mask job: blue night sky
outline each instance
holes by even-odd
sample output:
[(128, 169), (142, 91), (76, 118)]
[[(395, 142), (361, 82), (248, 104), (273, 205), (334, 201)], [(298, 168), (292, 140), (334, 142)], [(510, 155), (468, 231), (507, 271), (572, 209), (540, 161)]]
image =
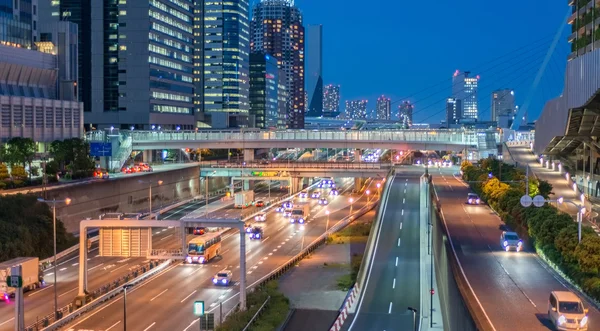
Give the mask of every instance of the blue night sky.
[[(561, 37), (540, 84), (533, 94), (529, 112), (529, 121), (537, 119), (546, 101), (562, 93), (566, 60), (570, 48), (566, 40), (570, 30), (565, 18), (569, 9), (565, 0), (444, 0), (424, 1), (380, 0), (296, 0), (296, 5), (303, 11), (305, 24), (323, 24), (324, 63), (323, 68), (324, 84), (341, 84), (342, 103), (349, 99), (369, 99), (369, 110), (375, 109), (375, 99), (382, 94), (390, 97), (393, 102), (408, 99), (415, 104), (414, 122), (436, 123), (445, 117), (445, 100), (451, 93), (451, 76), (456, 69), (482, 75), (479, 84), (479, 112), (481, 120), (489, 120), (491, 104), (490, 97), (491, 91), (498, 88), (515, 88), (517, 105), (521, 106), (525, 103), (533, 81), (555, 34), (561, 27)], [(392, 105), (393, 112), (397, 110), (397, 105)]]

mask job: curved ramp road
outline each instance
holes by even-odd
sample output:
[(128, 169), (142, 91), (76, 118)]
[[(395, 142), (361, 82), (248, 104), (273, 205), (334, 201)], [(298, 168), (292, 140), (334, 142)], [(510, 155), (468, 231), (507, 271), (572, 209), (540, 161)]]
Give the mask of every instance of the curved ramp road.
[[(547, 320), (548, 300), (550, 292), (556, 290), (561, 291), (570, 290), (564, 281), (544, 264), (533, 251), (513, 252), (506, 252), (501, 249), (499, 240), (504, 224), (487, 205), (466, 205), (465, 201), (469, 189), (465, 183), (445, 171), (433, 175), (435, 187), (442, 206), (444, 217), (453, 243), (461, 265), (475, 294), (486, 313), (488, 318), (497, 331), (521, 330), (534, 331), (549, 330), (551, 323)], [(584, 305), (589, 308), (590, 330), (600, 330), (600, 312), (584, 300)]]
[(373, 261), (366, 280), (365, 289), (358, 305), (356, 316), (350, 324), (349, 329), (353, 331), (374, 330), (380, 331), (387, 330), (413, 330), (413, 316), (406, 308), (410, 306), (420, 310), (420, 235), (419, 231), (420, 209), (420, 199), (419, 174), (412, 175), (406, 174), (398, 174), (393, 178), (387, 201), (382, 202), (381, 208), (382, 216), (380, 229), (376, 229), (378, 238), (373, 256)]

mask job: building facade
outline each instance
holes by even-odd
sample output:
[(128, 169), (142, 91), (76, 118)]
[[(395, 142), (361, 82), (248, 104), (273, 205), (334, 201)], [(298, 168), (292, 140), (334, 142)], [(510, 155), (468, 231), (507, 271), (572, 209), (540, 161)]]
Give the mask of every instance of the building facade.
[(4, 44), (10, 46), (31, 49), (35, 48), (35, 44), (38, 40), (38, 0), (4, 0), (0, 2), (0, 44)]
[(286, 80), (286, 88), (288, 95), (288, 104), (286, 117), (288, 129), (304, 129), (305, 103), (305, 83), (304, 64), (305, 60), (304, 47), (305, 34), (303, 23), (303, 16), (292, 0), (262, 0), (253, 7), (251, 27), (251, 52), (270, 54), (278, 59), (278, 65), (285, 72)]
[(248, 116), (250, 107), (248, 98), (250, 87), (249, 67), (250, 67), (249, 53), (250, 49), (249, 0), (213, 1), (196, 1), (194, 32), (195, 45), (194, 64), (194, 78), (196, 82), (195, 103), (196, 112), (203, 112), (204, 121), (214, 127), (219, 127), (210, 120), (215, 112), (223, 112), (229, 114), (231, 118), (229, 125), (239, 127), (248, 127)]
[(278, 95), (285, 92), (285, 89), (282, 90), (280, 82), (282, 72), (278, 67), (277, 59), (271, 56), (260, 53), (250, 53), (250, 109), (249, 113), (250, 117), (250, 122), (254, 124), (253, 127), (264, 129), (269, 129), (284, 128), (285, 118), (285, 96)]
[(340, 109), (340, 85), (335, 85), (332, 84), (325, 86), (323, 96), (323, 105), (324, 117), (334, 117), (339, 115)]
[(323, 116), (323, 75), (322, 71), (323, 55), (323, 46), (322, 42), (323, 34), (323, 29), (322, 25), (307, 25), (306, 30), (306, 89), (308, 102), (307, 103), (307, 116), (314, 117), (318, 117)]
[(89, 0), (59, 0), (45, 3), (44, 14), (57, 19), (68, 20), (78, 25), (81, 32), (79, 38), (80, 98), (84, 103), (86, 129), (114, 127), (124, 129), (150, 129), (154, 128), (175, 129), (191, 129), (195, 127), (193, 100), (194, 95), (193, 72), (193, 28), (194, 2), (190, 0), (169, 1), (165, 0), (95, 1)]
[(467, 71), (463, 72), (456, 70), (452, 79), (452, 98), (462, 101), (460, 104), (461, 108), (460, 115), (460, 120), (473, 121), (478, 121), (478, 86), (479, 76), (472, 76), (470, 72)]
[(499, 117), (507, 117), (512, 118), (515, 114), (515, 100), (514, 91), (510, 89), (500, 89), (492, 92), (492, 96), (491, 115), (491, 121), (500, 122)]
[(446, 121), (447, 125), (458, 124), (460, 120), (462, 117), (461, 110), (462, 112), (461, 102), (463, 102), (459, 99), (453, 98), (448, 98), (446, 102)]
[(390, 120), (391, 118), (391, 99), (386, 97), (382, 95), (382, 96), (377, 99), (376, 108), (376, 118), (380, 120)]
[(367, 110), (368, 100), (354, 100), (352, 101), (346, 101), (345, 106), (345, 118), (356, 120), (361, 119), (366, 119), (367, 114)]
[(399, 121), (403, 128), (407, 128), (407, 129), (411, 127), (413, 123), (413, 117), (414, 105), (408, 101), (403, 101), (398, 107), (398, 117)]

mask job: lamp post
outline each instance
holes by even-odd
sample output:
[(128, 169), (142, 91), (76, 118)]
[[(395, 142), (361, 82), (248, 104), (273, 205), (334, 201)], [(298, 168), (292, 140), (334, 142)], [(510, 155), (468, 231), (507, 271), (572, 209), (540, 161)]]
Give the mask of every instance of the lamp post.
[(379, 197), (381, 193), (380, 194), (381, 183), (378, 182), (376, 185), (377, 189), (378, 192), (377, 193)]
[(329, 210), (326, 210), (325, 212), (327, 216), (326, 229), (325, 233), (326, 232), (327, 232), (329, 224), (329, 220), (330, 220), (329, 216), (330, 214)]
[(350, 213), (351, 215), (352, 213), (354, 198), (350, 198), (349, 200), (351, 204)]
[(124, 329), (122, 330), (126, 331), (127, 325), (126, 317), (127, 315), (127, 307), (126, 302), (127, 290), (133, 286), (129, 284), (123, 286), (124, 292), (124, 304), (123, 308), (124, 320)]
[(370, 202), (370, 190), (366, 190), (366, 192), (365, 192), (367, 196), (367, 204), (371, 203)]
[[(59, 320), (57, 293), (57, 285), (58, 287), (57, 280), (57, 255), (56, 232), (56, 203), (64, 203), (68, 205), (73, 201), (69, 198), (62, 200), (55, 200), (57, 199), (50, 200), (46, 200), (42, 198), (38, 198), (39, 202), (47, 203), (52, 205), (53, 215), (53, 251), (54, 255), (53, 259), (54, 269), (54, 306), (55, 320)], [(82, 235), (87, 235), (85, 234), (79, 234)]]
[[(154, 218), (153, 217), (152, 212), (152, 186), (154, 182), (155, 181), (147, 181), (139, 180), (139, 183), (146, 184), (150, 185), (149, 186), (149, 211), (150, 219)], [(158, 180), (156, 183), (160, 186), (163, 182), (162, 180)]]

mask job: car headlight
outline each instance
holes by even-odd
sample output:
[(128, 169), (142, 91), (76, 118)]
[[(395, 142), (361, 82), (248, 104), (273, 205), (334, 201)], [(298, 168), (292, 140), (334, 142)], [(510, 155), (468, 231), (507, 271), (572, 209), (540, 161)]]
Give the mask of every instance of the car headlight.
[(213, 278), (213, 282), (215, 285), (218, 281), (216, 278)]
[(563, 315), (562, 315), (557, 319), (557, 323), (560, 325), (564, 324), (566, 321), (566, 317)]
[(258, 239), (260, 239), (261, 235), (260, 237), (260, 234), (256, 234), (255, 238)]
[(186, 259), (187, 262), (190, 263), (192, 262), (192, 258), (188, 256)]
[(519, 240), (518, 245), (519, 247), (523, 245), (523, 244), (522, 240)]
[(468, 199), (468, 203), (472, 203), (472, 199)]
[(505, 247), (508, 246), (508, 241), (504, 241), (503, 244)]
[(586, 316), (584, 316), (580, 322), (580, 327), (584, 327), (587, 324), (588, 318), (587, 314)]
[(222, 283), (225, 284), (227, 283), (227, 279), (222, 279)]
[(476, 202), (478, 205), (480, 203), (480, 199), (477, 199)]
[(199, 260), (200, 263), (204, 263), (205, 259), (204, 257), (200, 257)]
[(299, 223), (303, 224), (305, 220), (302, 218), (300, 218), (299, 221)]

